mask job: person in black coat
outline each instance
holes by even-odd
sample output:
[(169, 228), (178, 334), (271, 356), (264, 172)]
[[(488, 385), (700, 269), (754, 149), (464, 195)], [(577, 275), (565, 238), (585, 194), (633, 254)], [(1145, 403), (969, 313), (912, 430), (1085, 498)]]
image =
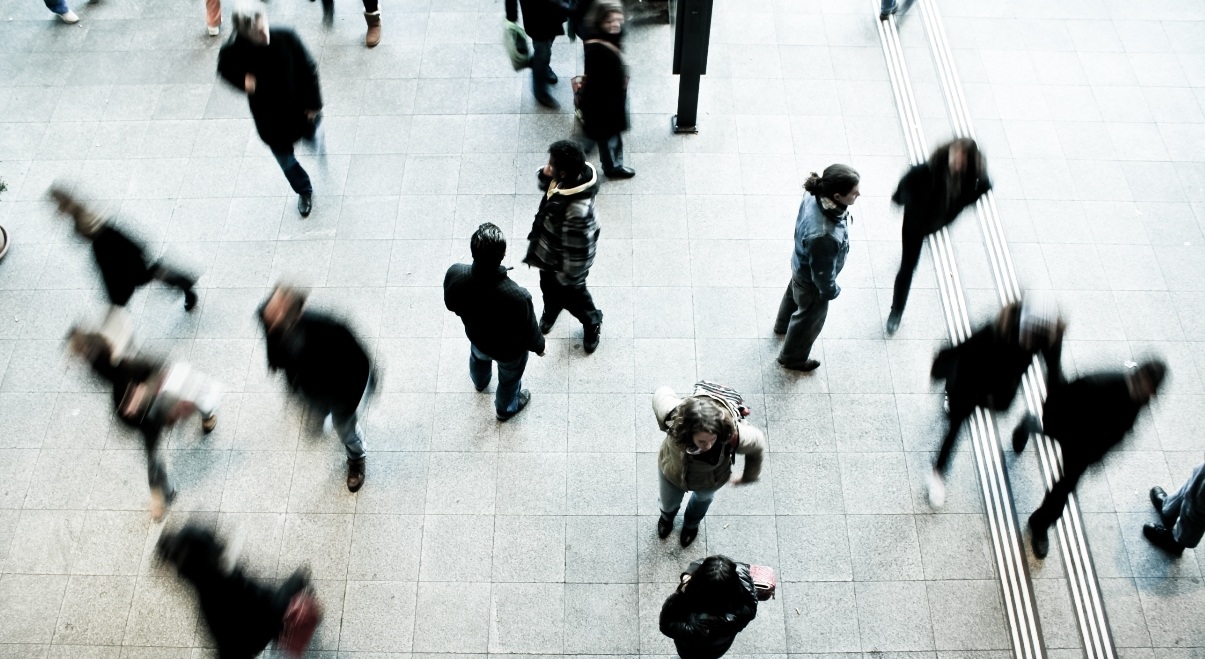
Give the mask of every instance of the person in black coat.
[(579, 107), (584, 132), (591, 141), (599, 145), (604, 174), (610, 178), (629, 178), (635, 175), (634, 169), (624, 166), (622, 135), (629, 127), (627, 92), (628, 80), (627, 70), (621, 48), (624, 18), (623, 6), (614, 0), (596, 0), (586, 18), (586, 23), (589, 36), (584, 41), (584, 69), (585, 83), (579, 92)]
[(717, 659), (727, 652), (736, 637), (756, 616), (758, 600), (748, 565), (737, 563), (722, 555), (715, 555), (702, 560), (696, 569), (683, 573), (681, 586), (664, 602), (659, 621), (661, 633), (673, 639), (679, 656), (683, 659)]
[(305, 310), (306, 293), (288, 286), (278, 284), (260, 308), (259, 316), (266, 335), (268, 364), (271, 371), (284, 370), (290, 389), (301, 396), (320, 417), (331, 416), (334, 428), (345, 446), (348, 458), (347, 488), (352, 492), (358, 491), (364, 483), (366, 456), (363, 431), (358, 422), (362, 409), (375, 387), (376, 377), (368, 354), (352, 332), (344, 323), (324, 314)]
[(533, 94), (537, 102), (546, 107), (559, 110), (559, 104), (550, 93), (547, 86), (558, 83), (558, 78), (550, 67), (551, 51), (553, 42), (556, 37), (565, 34), (564, 24), (568, 16), (567, 8), (570, 3), (563, 0), (505, 0), (506, 19), (513, 23), (519, 21), (519, 9), (521, 5), (524, 30), (532, 41), (533, 50), (530, 65), (532, 72), (532, 82)]
[(543, 357), (545, 349), (545, 339), (539, 328), (530, 293), (507, 276), (508, 268), (501, 264), (506, 252), (506, 240), (500, 228), (489, 222), (478, 227), (471, 240), (472, 265), (455, 264), (447, 271), (444, 282), (444, 299), (446, 308), (461, 317), (470, 343), (470, 376), (478, 392), (484, 391), (490, 382), (492, 361), (498, 361), (499, 379), (495, 400), (497, 418), (502, 421), (508, 420), (524, 408), (530, 400), (530, 392), (520, 386), (529, 351)]
[(1059, 369), (1048, 364), (1047, 393), (1041, 423), (1034, 415), (1027, 415), (1013, 431), (1013, 448), (1019, 454), (1024, 448), (1031, 433), (1042, 433), (1059, 442), (1062, 456), (1062, 475), (1048, 492), (1041, 505), (1029, 518), (1034, 555), (1043, 559), (1049, 551), (1048, 530), (1060, 517), (1070, 494), (1087, 468), (1101, 461), (1107, 453), (1121, 442), (1133, 427), (1139, 414), (1149, 403), (1165, 377), (1166, 367), (1162, 361), (1152, 360), (1124, 372), (1091, 374), (1069, 382), (1064, 381)]
[(944, 380), (948, 407), (947, 413), (949, 426), (929, 480), (929, 500), (935, 508), (944, 504), (944, 476), (955, 440), (964, 422), (971, 417), (976, 406), (995, 411), (1005, 411), (1010, 407), (1023, 378), (1035, 355), (1042, 354), (1047, 370), (1056, 370), (1060, 367), (1062, 340), (1065, 328), (1053, 303), (1038, 297), (1030, 297), (1022, 302), (1010, 304), (1002, 309), (995, 320), (976, 331), (964, 343), (944, 349), (936, 356), (931, 371), (933, 380)]
[(77, 234), (89, 240), (110, 302), (114, 307), (124, 307), (138, 288), (156, 280), (180, 289), (185, 295), (184, 307), (188, 311), (193, 310), (198, 301), (193, 278), (159, 261), (148, 262), (143, 246), (100, 215), (84, 207), (66, 189), (56, 185), (50, 189), (48, 195), (56, 203), (58, 212), (71, 216)]
[(303, 218), (311, 213), (313, 188), (309, 176), (294, 156), (294, 144), (300, 140), (318, 143), (317, 132), (323, 105), (319, 84), (317, 66), (298, 36), (290, 29), (270, 28), (263, 3), (258, 2), (235, 10), (232, 17), (235, 34), (219, 51), (217, 73), (231, 85), (247, 94), (251, 113), (261, 139), (268, 145), (281, 167), (293, 190), (299, 195), (298, 209)]
[(265, 650), (269, 643), (286, 632), (290, 608), (299, 598), (312, 597), (309, 573), (303, 569), (297, 570), (279, 586), (266, 585), (248, 577), (239, 566), (227, 564), (226, 547), (211, 530), (194, 524), (188, 524), (177, 531), (164, 533), (156, 544), (156, 553), (159, 559), (173, 566), (179, 576), (190, 584), (197, 594), (202, 617), (215, 642), (219, 659), (252, 659)]
[(888, 334), (894, 334), (900, 323), (925, 237), (949, 225), (968, 206), (972, 205), (992, 187), (987, 175), (985, 159), (972, 138), (959, 138), (936, 149), (928, 161), (914, 166), (904, 175), (892, 197), (893, 204), (903, 206), (902, 247), (901, 264), (895, 281), (892, 305), (887, 324)]

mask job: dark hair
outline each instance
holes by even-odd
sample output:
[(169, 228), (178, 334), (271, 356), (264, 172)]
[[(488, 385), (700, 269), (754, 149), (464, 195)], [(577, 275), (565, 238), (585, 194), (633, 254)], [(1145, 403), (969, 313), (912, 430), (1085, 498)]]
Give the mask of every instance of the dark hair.
[(559, 181), (573, 181), (579, 178), (586, 169), (586, 163), (585, 154), (577, 143), (567, 140), (559, 140), (550, 146), (549, 153)]
[(825, 168), (822, 176), (812, 172), (803, 184), (805, 190), (817, 197), (830, 198), (836, 195), (846, 195), (860, 182), (860, 174), (850, 166), (841, 164), (833, 164)]
[(733, 609), (733, 602), (739, 599), (742, 587), (737, 570), (737, 564), (731, 559), (722, 555), (714, 555), (704, 559), (699, 567), (691, 576), (682, 590), (683, 594), (690, 598), (692, 610), (709, 612), (726, 611)]
[(699, 432), (714, 433), (717, 437), (717, 444), (727, 443), (735, 431), (735, 424), (730, 414), (715, 401), (705, 396), (693, 396), (685, 399), (675, 410), (675, 421), (670, 430), (671, 437), (677, 445), (687, 447), (692, 445), (694, 434)]
[(1138, 374), (1145, 376), (1150, 382), (1153, 393), (1157, 391), (1165, 377), (1167, 369), (1166, 365), (1161, 359), (1153, 359), (1145, 362), (1138, 366)]
[(505, 255), (507, 243), (501, 228), (492, 223), (487, 222), (480, 225), (472, 236), (470, 243), (472, 256), (475, 263), (493, 266), (500, 265)]
[(966, 157), (966, 167), (964, 171), (964, 176), (969, 177), (972, 182), (976, 178), (986, 178), (986, 162), (974, 139), (967, 137), (962, 137), (940, 146), (935, 149), (929, 161), (935, 171), (944, 172), (948, 170), (949, 156), (950, 151), (955, 149), (962, 150)]
[(191, 581), (199, 578), (210, 579), (217, 573), (226, 571), (221, 566), (226, 545), (217, 538), (212, 529), (190, 523), (175, 532), (165, 532), (156, 544), (156, 552), (160, 560), (164, 561), (174, 566), (180, 574)]
[(615, 13), (624, 14), (624, 10), (622, 4), (616, 0), (596, 0), (590, 8), (586, 18), (587, 25), (591, 32), (600, 32), (602, 23), (612, 14)]

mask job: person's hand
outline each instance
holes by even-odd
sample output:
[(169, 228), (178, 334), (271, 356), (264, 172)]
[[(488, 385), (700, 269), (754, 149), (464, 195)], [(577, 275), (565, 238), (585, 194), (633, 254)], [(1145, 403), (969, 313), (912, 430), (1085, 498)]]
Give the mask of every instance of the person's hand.
[(305, 110), (305, 114), (307, 118), (312, 123), (318, 115), (321, 110)]
[(246, 94), (253, 95), (256, 89), (256, 77), (251, 73), (246, 73), (244, 80), (244, 89)]
[(536, 352), (537, 356), (541, 357), (545, 356), (545, 352), (544, 351)]
[(747, 484), (740, 475), (731, 477), (730, 484), (736, 486)]

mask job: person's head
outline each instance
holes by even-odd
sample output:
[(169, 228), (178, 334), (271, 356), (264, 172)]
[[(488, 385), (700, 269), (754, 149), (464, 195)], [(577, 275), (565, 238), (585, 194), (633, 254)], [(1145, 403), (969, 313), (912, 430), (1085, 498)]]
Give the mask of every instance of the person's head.
[(677, 409), (676, 414), (677, 418), (671, 430), (673, 440), (686, 452), (692, 454), (704, 453), (712, 449), (717, 442), (728, 442), (735, 431), (734, 422), (727, 410), (718, 403), (704, 396), (692, 396), (683, 401)]
[(1058, 340), (1063, 328), (1061, 317), (1055, 299), (1047, 293), (1039, 291), (1033, 291), (1025, 294), (1024, 298), (1019, 302), (1008, 305), (1002, 309), (998, 318), (1001, 330), (1007, 333), (1015, 330), (1017, 339), (1021, 346), (1028, 350), (1042, 350), (1052, 345)]
[(956, 175), (968, 174), (977, 177), (982, 177), (985, 169), (983, 157), (975, 140), (971, 138), (963, 137), (937, 148), (931, 157), (931, 163), (939, 167), (944, 166), (951, 174)]
[(577, 143), (567, 140), (561, 140), (552, 144), (549, 149), (549, 159), (548, 166), (554, 179), (559, 182), (570, 182), (578, 180), (586, 170), (586, 163), (585, 154)]
[(621, 33), (624, 25), (624, 12), (622, 4), (616, 0), (596, 0), (590, 11), (588, 19), (588, 25), (593, 33), (605, 35), (617, 35)]
[(304, 291), (285, 284), (278, 284), (260, 309), (261, 320), (267, 332), (272, 333), (288, 328), (300, 317), (306, 302), (307, 295)]
[(266, 13), (266, 7), (261, 0), (240, 0), (232, 12), (231, 20), (235, 34), (239, 37), (247, 40), (256, 45), (267, 45), (269, 41), (269, 25)]
[(225, 545), (210, 529), (190, 523), (175, 532), (165, 531), (156, 544), (156, 554), (159, 560), (171, 565), (185, 578), (209, 578), (227, 572), (225, 561)]
[(92, 361), (100, 355), (109, 353), (111, 348), (107, 340), (100, 334), (96, 332), (90, 332), (77, 325), (70, 328), (66, 338), (68, 352), (86, 361)]
[(856, 170), (849, 166), (841, 164), (832, 164), (824, 170), (823, 176), (812, 172), (804, 183), (804, 189), (818, 198), (828, 199), (844, 207), (852, 205), (860, 194), (859, 186), (860, 176)]
[(73, 221), (76, 234), (86, 238), (91, 238), (105, 225), (106, 221), (102, 215), (91, 211), (81, 205), (67, 188), (56, 184), (49, 189), (48, 196), (55, 204), (58, 211), (70, 216)]
[(705, 558), (686, 584), (682, 591), (690, 598), (692, 608), (704, 611), (721, 611), (728, 610), (739, 595), (742, 587), (740, 582), (736, 563), (731, 559), (722, 555), (716, 555)]
[(1166, 374), (1166, 365), (1162, 360), (1154, 359), (1145, 362), (1127, 371), (1127, 381), (1132, 399), (1142, 404), (1148, 403), (1156, 394)]
[(471, 238), (470, 245), (474, 264), (489, 267), (495, 267), (500, 265), (506, 253), (507, 242), (501, 229), (492, 223), (487, 222), (480, 225)]

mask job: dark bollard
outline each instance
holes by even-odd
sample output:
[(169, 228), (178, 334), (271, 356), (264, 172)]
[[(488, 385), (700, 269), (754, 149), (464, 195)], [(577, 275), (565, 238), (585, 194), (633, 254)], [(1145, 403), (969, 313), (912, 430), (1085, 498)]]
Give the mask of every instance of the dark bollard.
[(713, 0), (676, 0), (671, 3), (670, 15), (673, 19), (675, 35), (674, 46), (673, 73), (680, 76), (677, 113), (672, 120), (672, 128), (674, 133), (697, 133), (698, 98), (701, 76), (705, 75), (713, 4)]

